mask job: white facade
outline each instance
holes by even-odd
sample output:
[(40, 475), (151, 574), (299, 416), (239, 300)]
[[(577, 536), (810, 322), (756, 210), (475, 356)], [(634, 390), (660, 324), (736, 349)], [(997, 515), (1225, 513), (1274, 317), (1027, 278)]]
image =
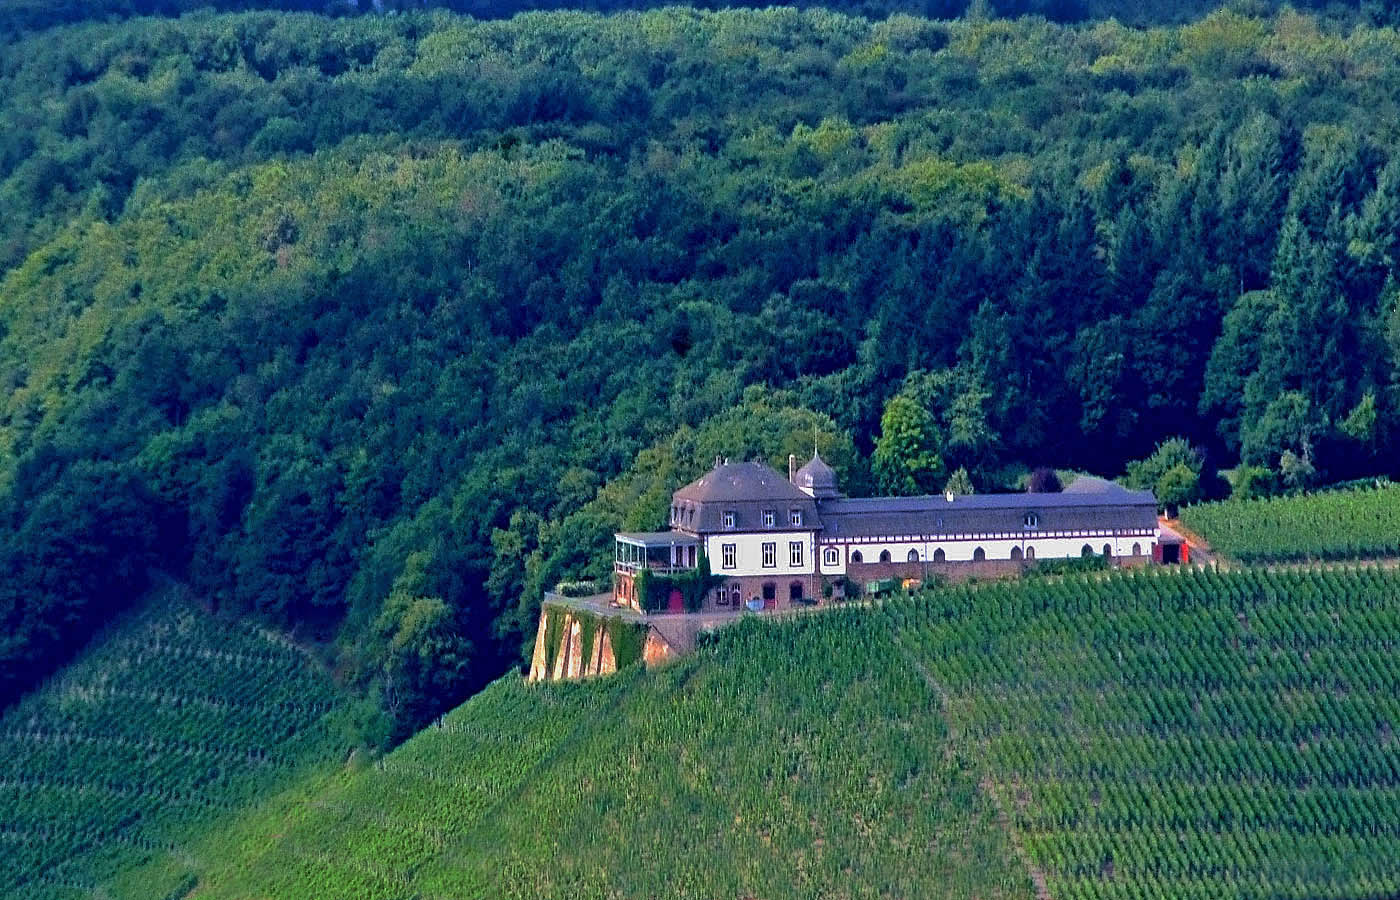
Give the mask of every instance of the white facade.
[[(993, 535), (961, 535), (929, 540), (895, 535), (881, 537), (819, 540), (813, 531), (729, 532), (709, 535), (704, 538), (712, 573), (737, 577), (807, 575), (843, 576), (851, 564), (969, 562), (981, 559), (989, 560), (1081, 558), (1087, 545), (1091, 555), (1104, 555), (1106, 547), (1112, 557), (1150, 556), (1158, 540), (1158, 530), (1118, 533), (1103, 531), (1051, 534), (1029, 531), (1021, 536)], [(791, 544), (801, 544), (801, 564), (793, 564)], [(765, 565), (765, 547), (773, 544), (773, 565)], [(733, 546), (733, 566), (725, 566), (726, 546)]]
[[(816, 535), (813, 531), (775, 531), (758, 532), (723, 532), (705, 536), (705, 551), (709, 560), (711, 572), (716, 575), (740, 577), (773, 575), (777, 576), (813, 574), (817, 548)], [(774, 566), (764, 566), (764, 544), (774, 544)], [(725, 566), (725, 545), (732, 545), (734, 549), (734, 567)], [(795, 543), (800, 546), (801, 560), (799, 565), (793, 565), (791, 547)]]
[(1088, 531), (1073, 533), (1047, 534), (1031, 531), (1019, 536), (997, 535), (961, 535), (929, 540), (894, 535), (820, 542), (820, 570), (822, 575), (837, 576), (845, 575), (849, 564), (876, 563), (910, 563), (966, 562), (978, 560), (977, 550), (981, 550), (985, 560), (1080, 558), (1086, 545), (1092, 555), (1104, 555), (1106, 546), (1112, 557), (1151, 556), (1160, 532), (1154, 529), (1135, 532)]

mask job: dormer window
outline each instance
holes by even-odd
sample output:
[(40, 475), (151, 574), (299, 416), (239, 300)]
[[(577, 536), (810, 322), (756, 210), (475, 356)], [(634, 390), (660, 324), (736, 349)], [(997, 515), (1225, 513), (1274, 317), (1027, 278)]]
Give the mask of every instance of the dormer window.
[(800, 527), (802, 524), (802, 510), (794, 509), (790, 511), (790, 524), (795, 527)]
[(1039, 521), (1037, 513), (1033, 512), (1026, 512), (1023, 518), (1024, 529), (1033, 530), (1038, 528)]
[(735, 529), (737, 516), (735, 511), (731, 510), (725, 510), (722, 515), (722, 519), (723, 527), (727, 529)]
[(770, 528), (775, 526), (776, 520), (775, 510), (766, 509), (762, 511), (762, 517), (763, 525)]

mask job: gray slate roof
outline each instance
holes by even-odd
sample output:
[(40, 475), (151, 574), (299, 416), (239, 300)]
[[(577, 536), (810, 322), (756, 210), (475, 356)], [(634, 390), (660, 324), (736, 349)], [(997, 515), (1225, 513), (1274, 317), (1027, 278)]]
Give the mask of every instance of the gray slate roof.
[[(813, 499), (772, 468), (759, 462), (724, 463), (674, 493), (672, 503), (680, 517), (674, 527), (695, 534), (795, 530), (789, 523), (790, 510), (802, 511), (802, 530), (821, 530), (828, 539), (892, 536), (912, 537), (963, 534), (1017, 533), (1036, 534), (1070, 531), (1145, 531), (1157, 528), (1156, 501), (1151, 491), (1132, 491), (1102, 479), (1077, 479), (1078, 490), (1055, 493), (1023, 493), (956, 496), (950, 501), (943, 495), (909, 497)], [(1025, 527), (1025, 514), (1035, 513), (1038, 525), (1032, 530)], [(724, 512), (736, 514), (733, 529), (723, 526)], [(774, 526), (763, 525), (763, 511), (774, 511)]]
[(615, 538), (630, 543), (650, 547), (668, 547), (672, 545), (684, 546), (696, 543), (697, 538), (675, 531), (656, 531), (652, 532), (615, 532)]
[(1063, 489), (1063, 493), (1077, 494), (1086, 493), (1130, 493), (1128, 489), (1117, 483), (1100, 477), (1088, 475), (1079, 475)]
[(820, 458), (819, 453), (814, 452), (812, 459), (795, 472), (795, 481), (798, 486), (810, 489), (817, 498), (835, 497), (838, 493), (838, 484), (836, 472), (825, 461)]
[[(1156, 501), (1151, 492), (1120, 490), (1073, 493), (1029, 493), (956, 496), (950, 501), (943, 495), (932, 496), (827, 500), (819, 504), (826, 538), (1004, 533), (1037, 533), (1092, 530), (1096, 531), (1145, 530), (1156, 528)], [(1034, 512), (1038, 521), (1035, 529), (1025, 528), (1025, 514)]]
[[(691, 532), (702, 534), (726, 531), (763, 531), (762, 514), (763, 510), (773, 510), (775, 515), (774, 531), (793, 530), (789, 523), (789, 511), (796, 508), (802, 512), (802, 530), (821, 528), (816, 502), (775, 470), (760, 462), (723, 463), (673, 494), (673, 506), (680, 507), (681, 517), (677, 526)], [(723, 514), (727, 511), (735, 512), (736, 523), (733, 529), (723, 527)]]

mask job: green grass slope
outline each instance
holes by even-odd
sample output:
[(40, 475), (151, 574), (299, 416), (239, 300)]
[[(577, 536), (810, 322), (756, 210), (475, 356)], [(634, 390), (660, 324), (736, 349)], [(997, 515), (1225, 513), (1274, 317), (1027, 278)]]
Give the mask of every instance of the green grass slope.
[(207, 840), (198, 855), (211, 861), (194, 895), (200, 898), (671, 897), (1026, 897), (1038, 881), (1057, 898), (1380, 898), (1400, 893), (1400, 758), (1393, 737), (1400, 720), (1400, 576), (1377, 569), (1300, 572), (1172, 573), (1054, 578), (944, 590), (920, 598), (783, 622), (745, 622), (679, 664), (587, 684), (532, 686), (505, 678), (371, 768), (303, 785)]
[[(327, 674), (280, 634), (249, 623), (219, 620), (182, 603), (161, 602), (117, 625), (71, 667), (0, 718), (0, 895), (42, 900), (53, 898), (182, 896), (201, 866), (190, 845), (202, 830), (310, 771), (342, 760), (345, 742), (335, 725), (341, 699)], [(145, 865), (141, 879), (125, 882), (120, 874)]]
[(1271, 562), (1328, 559), (1351, 559), (1397, 555), (1400, 551), (1400, 485), (1386, 483), (1381, 486), (1289, 496), (1243, 500), (1229, 500), (1186, 507), (1180, 512), (1183, 524), (1205, 537), (1214, 550), (1244, 562)]

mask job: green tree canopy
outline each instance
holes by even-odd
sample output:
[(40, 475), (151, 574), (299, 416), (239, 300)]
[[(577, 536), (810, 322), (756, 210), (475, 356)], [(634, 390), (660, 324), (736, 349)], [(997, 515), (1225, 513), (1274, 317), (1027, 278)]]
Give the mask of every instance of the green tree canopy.
[(877, 486), (883, 492), (895, 495), (929, 494), (937, 491), (946, 469), (938, 449), (939, 443), (936, 423), (930, 413), (912, 398), (901, 394), (891, 398), (880, 421), (880, 431), (872, 457), (872, 469)]

